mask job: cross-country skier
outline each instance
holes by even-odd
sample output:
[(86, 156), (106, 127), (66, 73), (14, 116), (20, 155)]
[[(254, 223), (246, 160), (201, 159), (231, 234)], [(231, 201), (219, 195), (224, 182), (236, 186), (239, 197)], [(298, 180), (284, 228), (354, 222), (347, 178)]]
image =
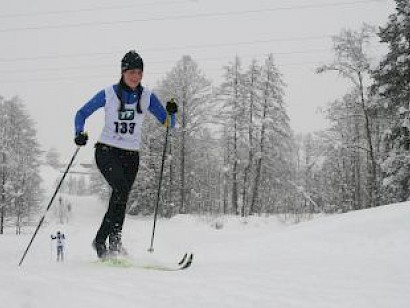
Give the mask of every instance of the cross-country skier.
[[(137, 52), (131, 50), (124, 55), (121, 62), (121, 78), (119, 82), (100, 91), (77, 112), (75, 118), (75, 143), (79, 146), (85, 146), (89, 137), (84, 130), (85, 120), (98, 109), (103, 107), (105, 111), (105, 125), (98, 141), (95, 145), (95, 158), (97, 166), (112, 189), (108, 208), (93, 242), (93, 246), (97, 253), (98, 258), (103, 259), (108, 256), (126, 252), (122, 246), (121, 236), (128, 197), (139, 167), (139, 152), (142, 126), (145, 115), (149, 112), (154, 115), (161, 124), (175, 126), (175, 114), (177, 110), (177, 104), (172, 100), (168, 102), (165, 109), (155, 94), (141, 84), (143, 73), (143, 60)], [(168, 120), (167, 113), (171, 114), (171, 124)], [(107, 237), (109, 246), (107, 251), (106, 243)]]
[(57, 230), (56, 235), (51, 235), (51, 239), (54, 240), (56, 240), (57, 256), (57, 261), (64, 261), (64, 251), (65, 239), (65, 235), (59, 231), (58, 232)]

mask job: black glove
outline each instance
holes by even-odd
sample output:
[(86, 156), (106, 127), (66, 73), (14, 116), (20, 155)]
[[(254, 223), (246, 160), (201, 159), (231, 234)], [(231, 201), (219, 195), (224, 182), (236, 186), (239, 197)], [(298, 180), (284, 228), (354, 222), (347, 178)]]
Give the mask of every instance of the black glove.
[(178, 111), (178, 107), (175, 101), (176, 100), (172, 98), (171, 100), (166, 103), (166, 109), (167, 113), (171, 115), (177, 113)]
[(81, 132), (77, 134), (74, 140), (75, 144), (79, 146), (85, 146), (87, 142), (88, 138), (88, 137), (87, 133)]

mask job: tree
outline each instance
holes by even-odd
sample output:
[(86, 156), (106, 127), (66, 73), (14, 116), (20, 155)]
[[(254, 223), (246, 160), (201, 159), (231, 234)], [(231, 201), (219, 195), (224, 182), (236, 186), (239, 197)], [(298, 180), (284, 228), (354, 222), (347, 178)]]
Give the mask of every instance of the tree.
[(159, 84), (158, 91), (161, 96), (168, 99), (173, 96), (177, 101), (179, 105), (178, 118), (179, 127), (172, 136), (173, 148), (171, 149), (172, 155), (175, 159), (174, 163), (178, 161), (180, 202), (179, 211), (181, 213), (187, 212), (187, 209), (193, 196), (195, 179), (196, 167), (199, 161), (196, 158), (198, 151), (195, 146), (196, 140), (201, 132), (205, 127), (208, 119), (207, 117), (211, 91), (210, 83), (199, 68), (197, 63), (189, 56), (184, 56), (176, 64), (174, 68), (167, 74), (165, 79)]
[(232, 213), (239, 214), (239, 208), (238, 204), (239, 198), (239, 188), (238, 186), (240, 170), (239, 170), (243, 152), (240, 146), (245, 143), (245, 123), (246, 98), (246, 85), (242, 71), (240, 58), (236, 57), (234, 61), (225, 67), (225, 80), (222, 85), (219, 96), (222, 101), (221, 111), (219, 115), (220, 120), (224, 123), (224, 133), (223, 137), (226, 148), (225, 168), (230, 172), (225, 175), (229, 176), (231, 184), (231, 191)]
[[(189, 56), (183, 56), (159, 84), (156, 91), (164, 102), (175, 97), (179, 107), (177, 115), (177, 127), (170, 130), (168, 139), (167, 158), (165, 162), (162, 187), (161, 200), (166, 198), (169, 204), (175, 205), (171, 211), (178, 213), (191, 212), (196, 206), (196, 201), (200, 202), (196, 196), (202, 195), (203, 186), (197, 183), (203, 179), (197, 178), (198, 171), (203, 167), (200, 152), (201, 135), (208, 125), (208, 113), (211, 91), (210, 83), (198, 67), (197, 63)], [(152, 206), (155, 202), (156, 194), (158, 187), (158, 178), (166, 131), (151, 119), (147, 119), (144, 129), (149, 130), (150, 134), (144, 134), (141, 155), (141, 166), (139, 174), (145, 180), (130, 194), (130, 200), (135, 202), (133, 213), (143, 212), (148, 213), (152, 212)], [(164, 215), (172, 215), (167, 207), (161, 207)]]
[(236, 57), (234, 62), (225, 67), (225, 80), (221, 88), (219, 98), (222, 103), (219, 112), (219, 118), (222, 124), (221, 143), (224, 148), (224, 173), (223, 188), (224, 209), (226, 209), (226, 202), (228, 195), (232, 201), (232, 213), (244, 215), (274, 211), (279, 207), (279, 203), (285, 204), (286, 190), (291, 173), (292, 151), (292, 134), (283, 97), (285, 84), (279, 71), (275, 66), (273, 57), (271, 54), (265, 61), (264, 65), (260, 67), (254, 59), (246, 72), (242, 72), (240, 59)]
[(244, 216), (246, 211), (249, 207), (252, 185), (252, 181), (255, 175), (255, 162), (254, 158), (257, 154), (258, 149), (256, 145), (257, 144), (258, 124), (258, 117), (260, 117), (262, 107), (260, 103), (261, 99), (262, 87), (261, 83), (262, 81), (262, 67), (258, 65), (256, 60), (254, 59), (245, 75), (245, 83), (248, 90), (247, 98), (248, 102), (245, 106), (245, 119), (248, 143), (246, 144), (248, 152), (245, 162), (246, 166), (244, 172), (243, 181), (242, 204), (241, 215)]
[[(257, 146), (255, 176), (249, 213), (252, 214), (258, 211), (261, 212), (263, 203), (272, 205), (264, 210), (271, 211), (273, 205), (286, 202), (281, 198), (287, 196), (286, 192), (289, 188), (289, 182), (291, 175), (291, 162), (293, 159), (293, 135), (290, 127), (284, 99), (284, 90), (285, 84), (279, 71), (275, 65), (273, 55), (269, 55), (264, 64), (262, 69), (261, 106), (261, 113), (258, 120), (259, 126), (259, 138)], [(261, 197), (261, 191), (265, 191), (265, 197)]]
[[(377, 176), (377, 167), (375, 150), (373, 145), (371, 119), (371, 112), (369, 107), (371, 106), (371, 100), (368, 95), (367, 88), (364, 83), (370, 72), (370, 62), (365, 52), (365, 48), (369, 41), (371, 35), (374, 31), (372, 27), (365, 25), (358, 31), (344, 30), (337, 36), (333, 37), (335, 55), (335, 59), (333, 63), (329, 65), (325, 65), (317, 69), (318, 74), (328, 71), (336, 71), (342, 76), (349, 79), (352, 83), (355, 89), (352, 93), (357, 94), (356, 103), (359, 108), (364, 121), (363, 132), (363, 137), (367, 144), (367, 147), (360, 147), (360, 149), (365, 151), (369, 161), (368, 168), (368, 181), (367, 181), (369, 200), (369, 205), (379, 205), (379, 198)], [(357, 131), (358, 136), (362, 136), (361, 132)], [(363, 206), (367, 206), (366, 200)], [(360, 127), (356, 126), (357, 130)]]
[(34, 123), (26, 112), (20, 99), (16, 97), (9, 100), (0, 97), (0, 144), (1, 166), (0, 171), (1, 187), (0, 235), (4, 232), (5, 219), (15, 219), (16, 233), (20, 233), (22, 225), (29, 222), (31, 215), (38, 209), (41, 198), (39, 167), (40, 164), (39, 157), (41, 153), (36, 137), (36, 131), (34, 127)]
[(385, 197), (385, 202), (406, 201), (410, 196), (410, 156), (408, 151), (410, 150), (410, 124), (409, 119), (410, 113), (409, 109), (410, 99), (410, 4), (408, 0), (396, 0), (396, 12), (389, 16), (389, 20), (386, 26), (380, 28), (378, 34), (382, 43), (386, 43), (389, 50), (387, 54), (382, 60), (378, 68), (372, 72), (375, 81), (372, 87), (373, 93), (378, 96), (378, 104), (375, 108), (377, 118), (384, 119), (382, 148), (383, 152), (382, 158), (383, 184), (383, 189)]

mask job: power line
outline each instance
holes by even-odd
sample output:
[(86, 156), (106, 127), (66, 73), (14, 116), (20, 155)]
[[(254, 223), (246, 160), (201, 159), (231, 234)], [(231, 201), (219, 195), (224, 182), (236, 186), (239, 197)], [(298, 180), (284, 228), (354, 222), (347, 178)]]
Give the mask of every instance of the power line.
[[(35, 73), (72, 70), (81, 69), (81, 70), (88, 69), (111, 68), (118, 67), (114, 64), (110, 64), (108, 65), (87, 65), (75, 66), (61, 67), (61, 66), (53, 68), (41, 69), (38, 70), (32, 69)], [(321, 49), (315, 49), (299, 51), (278, 52), (274, 52), (268, 53), (275, 56), (282, 55), (307, 54), (311, 54), (313, 53), (329, 51), (326, 47)], [(230, 58), (233, 56), (227, 55), (229, 56), (207, 57), (191, 57), (197, 62), (208, 61), (212, 61)], [(15, 69), (9, 70), (0, 70), (0, 74), (3, 73), (9, 74), (18, 73), (22, 73), (14, 68)], [(150, 65), (155, 64), (169, 63), (169, 60), (162, 60), (160, 61), (147, 61)], [(257, 57), (268, 54), (267, 52), (263, 54), (255, 55), (256, 54), (243, 55), (242, 53), (241, 57)]]
[[(47, 82), (54, 82), (69, 81), (78, 82), (82, 78), (88, 79), (89, 78), (101, 77), (101, 73), (96, 74), (78, 74), (71, 76), (60, 76), (56, 78), (48, 78), (50, 77), (42, 78), (25, 79), (11, 80), (0, 80), (1, 85), (2, 84), (28, 83)], [(321, 61), (308, 61), (304, 62), (300, 62), (288, 63), (282, 64), (278, 63), (275, 65), (279, 68), (284, 67), (301, 67), (305, 65), (319, 65)], [(150, 76), (154, 75), (159, 76), (164, 75), (168, 72), (164, 71), (165, 72), (150, 72), (146, 74)], [(223, 68), (206, 69), (207, 72), (223, 72)], [(204, 72), (206, 70), (202, 69), (200, 70)]]
[(289, 10), (316, 9), (330, 7), (338, 7), (343, 6), (352, 7), (357, 5), (373, 3), (381, 3), (375, 0), (363, 0), (359, 1), (342, 2), (321, 4), (313, 4), (293, 6), (270, 8), (251, 10), (211, 13), (205, 13), (184, 15), (168, 16), (164, 16), (149, 18), (134, 19), (117, 21), (93, 22), (76, 23), (75, 24), (36, 26), (16, 28), (0, 29), (0, 33), (37, 30), (65, 29), (68, 28), (76, 28), (94, 26), (103, 26), (125, 24), (137, 22), (142, 22), (174, 20), (221, 17), (237, 16), (241, 15), (254, 14), (278, 12), (278, 11)]
[(112, 10), (129, 9), (138, 7), (164, 5), (171, 5), (189, 3), (193, 1), (185, 0), (183, 1), (165, 1), (151, 2), (141, 3), (137, 5), (136, 4), (128, 5), (121, 5), (98, 7), (85, 8), (79, 9), (65, 10), (61, 10), (42, 12), (20, 13), (8, 14), (0, 15), (0, 19), (3, 18), (31, 17), (36, 16), (58, 15), (67, 14), (75, 14), (85, 12), (96, 12), (101, 11)]
[[(200, 44), (192, 45), (180, 46), (172, 48), (167, 47), (159, 48), (154, 48), (145, 50), (144, 52), (166, 52), (178, 50), (213, 48), (228, 46), (248, 45), (252, 45), (262, 43), (282, 42), (293, 41), (297, 41), (320, 40), (325, 38), (329, 38), (333, 35), (323, 35), (319, 36), (292, 37), (284, 38), (278, 38), (262, 40), (257, 40), (227, 43)], [(111, 52), (96, 52), (75, 54), (55, 55), (48, 55), (32, 57), (4, 58), (0, 58), (0, 62), (32, 61), (43, 60), (59, 59), (63, 58), (65, 59), (69, 58), (90, 57), (112, 55), (124, 52), (123, 48), (120, 52), (120, 50)]]
[[(0, 84), (36, 82), (58, 81), (61, 80), (73, 81), (78, 82), (78, 78), (86, 78), (101, 77), (101, 73), (96, 74), (86, 75), (82, 74), (71, 76), (64, 75), (63, 77), (59, 76), (56, 78), (44, 78), (42, 79), (40, 78), (24, 80), (20, 79), (16, 80), (0, 80)], [(313, 64), (317, 66), (323, 61), (323, 57), (319, 59), (314, 61), (291, 62), (289, 63), (283, 63), (276, 61), (276, 66), (280, 69), (284, 67), (288, 68), (305, 68), (306, 65), (311, 65)], [(284, 54), (304, 54), (324, 51), (328, 49), (315, 49), (317, 50), (301, 51), (278, 53), (272, 53), (273, 55)], [(200, 58), (194, 58), (195, 63), (196, 62), (202, 61), (223, 59), (227, 58), (227, 61), (232, 60), (233, 56), (228, 56), (224, 57), (220, 57)], [(72, 69), (77, 69), (110, 68), (114, 68), (115, 65), (98, 65), (100, 66), (89, 67), (85, 66), (77, 67), (72, 67)], [(269, 53), (258, 54), (241, 55), (240, 59), (247, 58), (258, 58), (262, 56), (266, 57)], [(219, 67), (221, 68), (207, 69), (200, 68), (202, 72), (218, 71), (223, 73), (223, 66)], [(145, 74), (148, 75), (165, 75), (167, 71), (159, 72), (151, 71)], [(66, 69), (71, 69), (70, 67), (66, 68), (54, 68), (44, 71), (51, 71), (56, 70), (63, 71)], [(153, 61), (152, 63), (165, 63), (169, 61)]]
[[(308, 36), (292, 37), (278, 38), (254, 40), (250, 41), (231, 42), (221, 43), (201, 44), (197, 44), (174, 47), (150, 48), (143, 51), (145, 52), (167, 52), (181, 50), (204, 49), (208, 48), (229, 47), (245, 45), (250, 45), (270, 43), (277, 42), (285, 42), (302, 41), (319, 40), (331, 38), (335, 35), (327, 34), (329, 35)], [(73, 58), (90, 57), (100, 56), (117, 55), (120, 53), (124, 53), (124, 49), (106, 52), (95, 52), (71, 54), (56, 55), (54, 54), (32, 57), (3, 58), (0, 58), (0, 62), (34, 61), (41, 60), (49, 60)], [(300, 51), (294, 51), (290, 52), (283, 52), (281, 53), (273, 52), (273, 54), (278, 54), (301, 53)]]

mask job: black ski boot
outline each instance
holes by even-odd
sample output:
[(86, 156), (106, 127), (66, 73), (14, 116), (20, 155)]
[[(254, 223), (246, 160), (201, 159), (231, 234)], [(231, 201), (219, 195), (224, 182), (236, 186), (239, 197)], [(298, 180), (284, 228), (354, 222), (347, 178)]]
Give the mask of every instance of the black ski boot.
[(105, 243), (97, 243), (95, 239), (94, 239), (92, 243), (92, 246), (97, 253), (97, 257), (102, 260), (103, 260), (107, 259), (108, 255)]
[(117, 256), (127, 256), (128, 254), (125, 248), (123, 247), (121, 239), (121, 232), (117, 232), (109, 235), (109, 252), (110, 256), (116, 257)]

